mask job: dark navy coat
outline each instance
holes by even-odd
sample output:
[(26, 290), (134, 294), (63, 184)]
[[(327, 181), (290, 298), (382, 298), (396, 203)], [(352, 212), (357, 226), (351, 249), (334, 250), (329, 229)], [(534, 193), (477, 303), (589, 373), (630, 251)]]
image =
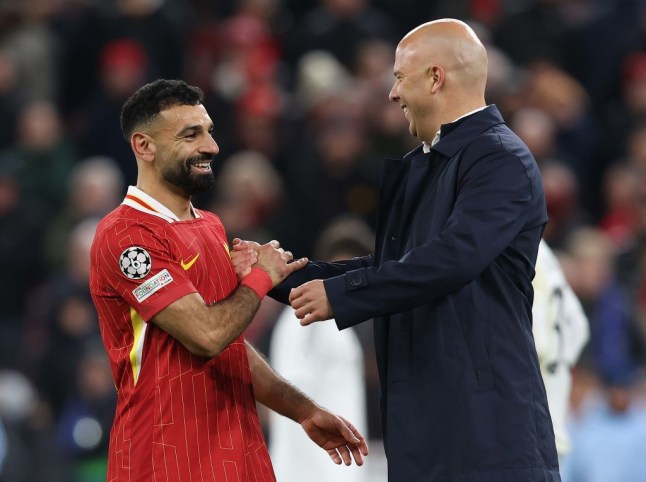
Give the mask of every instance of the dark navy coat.
[(560, 480), (552, 426), (532, 334), (531, 311), (533, 298), (532, 281), (539, 242), (548, 217), (539, 171), (533, 157), (518, 137), (507, 127), (495, 105), (442, 128), (441, 140), (426, 155), (420, 147), (399, 160), (387, 160), (382, 178), (375, 255), (337, 263), (312, 263), (292, 276), (271, 295), (285, 302), (289, 288), (310, 279), (325, 278), (325, 288), (338, 326), (341, 330), (374, 317), (376, 351), (380, 377), (382, 418), (389, 482), (554, 482)]

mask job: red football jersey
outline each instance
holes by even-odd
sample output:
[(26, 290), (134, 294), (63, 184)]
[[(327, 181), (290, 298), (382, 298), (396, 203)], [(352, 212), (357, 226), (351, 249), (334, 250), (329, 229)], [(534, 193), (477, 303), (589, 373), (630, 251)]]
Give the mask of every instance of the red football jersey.
[(178, 341), (150, 321), (157, 313), (182, 296), (198, 291), (208, 305), (227, 298), (239, 284), (230, 259), (225, 231), (218, 217), (208, 212), (194, 210), (196, 219), (181, 221), (167, 208), (135, 187), (130, 187), (122, 204), (100, 222), (91, 251), (90, 289), (98, 314), (101, 333), (110, 361), (118, 396), (115, 420), (111, 432), (107, 481), (150, 482), (210, 481), (229, 482), (276, 481), (274, 475), (256, 408), (244, 338), (240, 336), (217, 357), (210, 359), (194, 356)]

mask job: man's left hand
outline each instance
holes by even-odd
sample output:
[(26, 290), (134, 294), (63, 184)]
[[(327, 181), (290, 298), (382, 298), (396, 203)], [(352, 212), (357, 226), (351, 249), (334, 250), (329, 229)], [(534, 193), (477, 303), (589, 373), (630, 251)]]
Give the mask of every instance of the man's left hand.
[(357, 466), (363, 465), (363, 456), (368, 456), (368, 446), (364, 437), (352, 424), (343, 418), (321, 408), (317, 408), (312, 415), (301, 421), (301, 425), (307, 434), (313, 441), (327, 452), (336, 465), (343, 463), (347, 466), (351, 465), (353, 459)]

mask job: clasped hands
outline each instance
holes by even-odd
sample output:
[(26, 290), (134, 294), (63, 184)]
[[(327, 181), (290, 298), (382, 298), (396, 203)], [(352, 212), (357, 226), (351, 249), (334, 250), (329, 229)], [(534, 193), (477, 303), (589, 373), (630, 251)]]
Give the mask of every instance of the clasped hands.
[[(234, 238), (233, 243), (233, 248), (230, 254), (234, 268), (239, 279), (247, 275), (253, 266), (257, 265), (269, 273), (275, 286), (293, 272), (305, 266), (308, 261), (307, 257), (294, 260), (292, 252), (281, 249), (278, 241), (273, 240), (264, 245), (251, 241)], [(322, 280), (314, 280), (305, 283), (298, 287), (291, 290), (289, 300), (301, 325), (305, 326), (317, 321), (327, 320), (333, 317), (332, 310), (328, 300), (324, 285)], [(277, 252), (281, 261), (275, 257)]]

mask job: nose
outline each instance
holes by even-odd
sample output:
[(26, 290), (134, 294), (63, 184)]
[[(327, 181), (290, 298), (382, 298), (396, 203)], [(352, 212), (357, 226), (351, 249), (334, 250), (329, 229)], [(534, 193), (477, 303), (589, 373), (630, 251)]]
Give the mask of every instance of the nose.
[(397, 83), (395, 82), (392, 87), (389, 93), (389, 100), (393, 102), (399, 102), (399, 96), (397, 92)]
[(201, 149), (202, 153), (208, 154), (212, 156), (219, 154), (219, 146), (211, 134), (207, 134), (206, 141)]

